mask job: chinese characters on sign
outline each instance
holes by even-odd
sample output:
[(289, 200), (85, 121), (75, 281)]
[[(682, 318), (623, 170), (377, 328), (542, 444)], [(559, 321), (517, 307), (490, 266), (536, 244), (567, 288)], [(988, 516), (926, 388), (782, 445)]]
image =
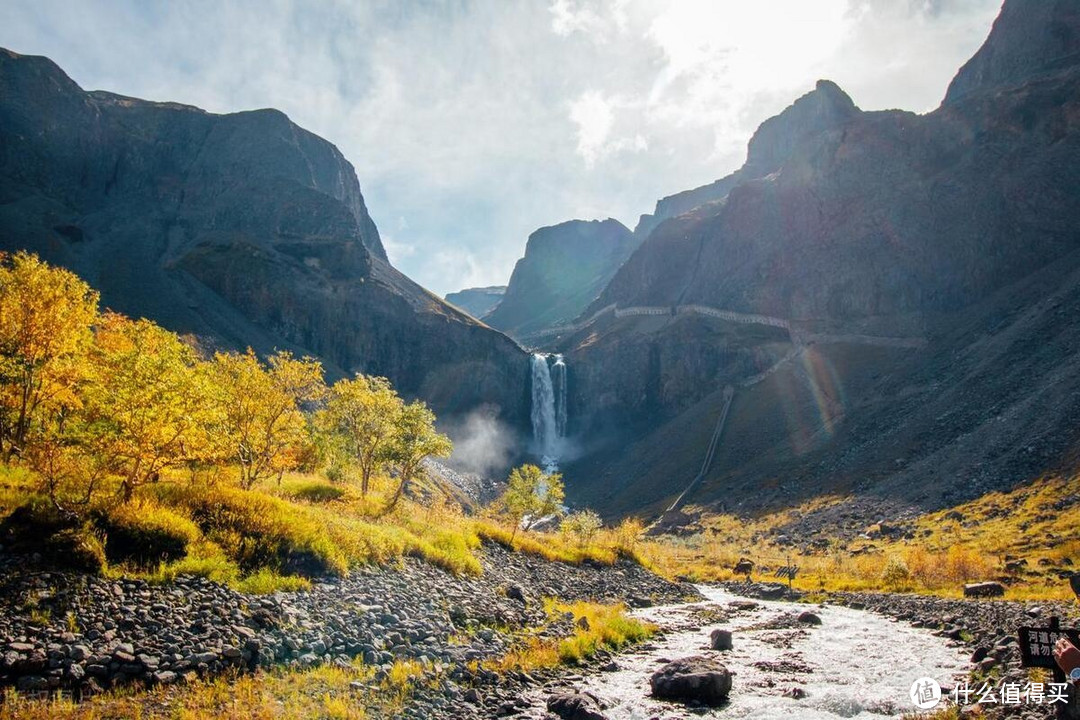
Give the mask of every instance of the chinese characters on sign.
[[(1017, 633), (1022, 666), (1028, 668), (1042, 668), (1054, 671), (1051, 682), (1007, 682), (997, 685), (986, 682), (974, 687), (965, 680), (961, 682), (947, 694), (957, 706), (984, 705), (1066, 705), (1069, 701), (1069, 685), (1054, 658), (1054, 647), (1060, 638), (1066, 637), (1075, 645), (1080, 646), (1080, 629), (1059, 627), (1058, 618), (1050, 618), (1048, 627), (1021, 627)], [(921, 709), (928, 709), (938, 706), (943, 694), (936, 682), (928, 678), (922, 678), (914, 682), (911, 688), (911, 698), (914, 705)]]
[(1053, 648), (1058, 639), (1062, 637), (1067, 637), (1075, 644), (1080, 643), (1080, 630), (1054, 627), (1044, 628), (1020, 627), (1018, 637), (1021, 656), (1021, 663), (1023, 667), (1038, 667), (1052, 669), (1057, 668), (1053, 655)]

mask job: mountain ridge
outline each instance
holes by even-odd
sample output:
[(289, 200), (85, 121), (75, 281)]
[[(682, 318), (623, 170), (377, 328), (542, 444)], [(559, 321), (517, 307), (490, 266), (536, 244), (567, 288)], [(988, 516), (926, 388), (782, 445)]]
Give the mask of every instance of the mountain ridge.
[(571, 220), (536, 230), (528, 238), (524, 255), (516, 264), (502, 299), (482, 320), (517, 337), (527, 338), (552, 327), (574, 319), (593, 301), (637, 245), (637, 240), (630, 230), (616, 220), (609, 218), (602, 221)]
[[(781, 163), (762, 177), (735, 175), (722, 196), (657, 224), (583, 316), (605, 307), (704, 308), (781, 318), (791, 330), (745, 325), (693, 313), (607, 314), (556, 343), (571, 370), (571, 425), (589, 448), (566, 471), (569, 497), (619, 513), (660, 509), (687, 486), (700, 464), (725, 384), (739, 387), (774, 367), (778, 369), (752, 388), (737, 391), (716, 463), (695, 494), (697, 502), (751, 509), (843, 487), (880, 498), (933, 506), (1027, 480), (1042, 469), (1067, 466), (1075, 455), (1077, 403), (1068, 392), (1051, 402), (1049, 379), (1073, 367), (1068, 331), (1046, 329), (1045, 305), (1065, 280), (1027, 287), (1033, 278), (1058, 264), (1064, 273), (1076, 257), (1080, 203), (1071, 188), (1080, 187), (1080, 62), (1043, 62), (1038, 53), (1031, 65), (923, 115), (902, 111), (844, 112), (810, 132), (780, 135), (772, 148)], [(1003, 414), (1042, 438), (1038, 455), (1026, 452), (1021, 432), (1006, 436), (993, 429), (994, 418)], [(980, 53), (999, 46), (1026, 4), (1011, 0)], [(883, 432), (902, 439), (903, 465), (895, 465), (876, 440)], [(957, 374), (948, 358), (970, 358), (969, 375)], [(962, 439), (977, 430), (989, 440), (977, 448)], [(909, 339), (907, 344), (868, 343), (878, 337)], [(979, 362), (978, 348), (993, 344), (995, 353)], [(951, 479), (929, 470), (935, 465), (954, 469)], [(1039, 30), (1025, 25), (1020, 36), (1039, 37)], [(1041, 13), (1043, 24), (1056, 25), (1055, 13)], [(1030, 396), (1015, 382), (1028, 378)], [(950, 378), (946, 391), (933, 378)], [(950, 438), (943, 447), (927, 438)]]
[(376, 226), (368, 212), (354, 169), (334, 145), (295, 125), (279, 110), (257, 110), (219, 115), (181, 104), (144, 101), (102, 91), (85, 92), (49, 59), (0, 51), (0, 250), (30, 249), (49, 262), (71, 268), (102, 292), (103, 304), (130, 315), (148, 317), (175, 331), (200, 335), (212, 345), (269, 352), (277, 348), (320, 357), (333, 377), (362, 371), (387, 376), (407, 395), (425, 398), (438, 412), (451, 416), (482, 406), (496, 407), (504, 420), (519, 428), (527, 426), (527, 356), (514, 341), (478, 322), (412, 282), (388, 263)]
[(473, 317), (479, 319), (488, 313), (500, 302), (506, 291), (506, 285), (467, 288), (446, 294), (444, 298), (447, 302), (467, 312)]

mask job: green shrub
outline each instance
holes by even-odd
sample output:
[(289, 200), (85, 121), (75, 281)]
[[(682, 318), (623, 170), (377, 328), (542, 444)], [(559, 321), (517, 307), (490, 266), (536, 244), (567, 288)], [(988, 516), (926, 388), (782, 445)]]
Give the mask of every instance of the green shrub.
[(309, 481), (296, 484), (288, 490), (288, 494), (294, 499), (312, 503), (323, 504), (341, 499), (346, 493), (343, 488), (326, 483), (315, 481)]
[(295, 576), (281, 575), (265, 567), (257, 572), (242, 579), (235, 583), (235, 588), (241, 592), (252, 594), (271, 594), (277, 592), (292, 592), (310, 589), (311, 583), (306, 578)]
[(77, 570), (98, 574), (105, 570), (107, 566), (105, 550), (101, 542), (88, 526), (76, 528), (67, 528), (48, 536), (43, 545), (45, 557), (57, 565)]
[(175, 487), (167, 491), (169, 503), (186, 507), (192, 518), (206, 536), (222, 548), (227, 556), (237, 564), (242, 572), (250, 573), (266, 567), (285, 573), (312, 576), (323, 574), (344, 574), (349, 569), (347, 557), (332, 540), (325, 526), (309, 509), (260, 492), (229, 488), (192, 489)]
[(236, 583), (240, 575), (238, 566), (228, 558), (219, 546), (210, 541), (202, 540), (191, 545), (187, 556), (171, 563), (161, 563), (154, 572), (145, 577), (148, 581), (159, 584), (171, 582), (181, 575), (202, 577), (221, 584), (232, 585)]
[(117, 563), (129, 562), (141, 567), (151, 567), (162, 562), (171, 562), (185, 557), (189, 546), (201, 537), (199, 527), (190, 519), (175, 511), (152, 502), (136, 502), (94, 512), (94, 521), (106, 535), (106, 553), (110, 562)]
[(881, 577), (882, 584), (888, 589), (893, 590), (901, 590), (910, 587), (912, 575), (908, 567), (901, 558), (892, 555), (888, 560), (882, 572)]

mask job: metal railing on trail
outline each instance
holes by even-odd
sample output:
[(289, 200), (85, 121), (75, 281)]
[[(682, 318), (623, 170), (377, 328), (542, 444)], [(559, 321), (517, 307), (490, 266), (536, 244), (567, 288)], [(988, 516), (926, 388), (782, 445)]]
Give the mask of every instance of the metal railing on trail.
[(709, 470), (712, 463), (727, 419), (734, 394), (734, 388), (729, 384), (724, 390), (724, 403), (713, 432), (699, 473), (668, 508), (665, 512), (672, 512), (678, 509), (696, 486), (705, 476)]

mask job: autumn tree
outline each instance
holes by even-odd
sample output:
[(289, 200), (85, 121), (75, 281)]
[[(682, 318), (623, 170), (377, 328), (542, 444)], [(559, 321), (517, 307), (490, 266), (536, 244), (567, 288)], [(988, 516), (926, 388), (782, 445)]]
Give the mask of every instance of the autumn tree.
[(20, 252), (13, 255), (0, 254), (0, 454), (9, 461), (13, 454), (23, 451), (36, 422), (39, 437), (48, 433), (55, 413), (60, 413), (77, 404), (76, 387), (84, 368), (83, 358), (92, 338), (90, 329), (97, 315), (98, 294), (74, 274), (66, 270), (49, 266), (34, 255)]
[(529, 528), (537, 520), (544, 517), (561, 514), (564, 497), (564, 486), (560, 474), (545, 474), (538, 466), (526, 464), (512, 470), (508, 479), (508, 485), (500, 499), (499, 504), (513, 523), (512, 540), (523, 521), (529, 521)]
[(575, 538), (581, 547), (588, 546), (602, 527), (602, 520), (596, 512), (590, 509), (584, 509), (570, 514), (563, 519), (560, 525), (560, 529), (563, 533)]
[(370, 489), (370, 482), (377, 469), (388, 460), (395, 431), (395, 423), (401, 412), (402, 401), (386, 378), (357, 374), (354, 378), (339, 380), (330, 390), (325, 409), (319, 414), (317, 422), (335, 470), (350, 474), (354, 469), (360, 473), (362, 495), (366, 496)]
[(422, 462), (428, 457), (448, 457), (453, 449), (450, 439), (436, 430), (434, 413), (422, 402), (415, 402), (402, 406), (394, 419), (394, 427), (385, 455), (398, 472), (398, 485), (386, 509), (390, 511), (396, 506), (407, 487), (414, 477), (422, 468)]
[(214, 424), (213, 409), (205, 374), (197, 372), (198, 359), (193, 349), (172, 333), (145, 319), (133, 320), (114, 313), (107, 313), (100, 319), (90, 356), (90, 379), (83, 393), (84, 405), (80, 433), (86, 446), (120, 478), (122, 499), (128, 501), (138, 486), (157, 478), (162, 470), (204, 453), (205, 428)]
[(297, 359), (287, 352), (280, 352), (270, 357), (267, 366), (249, 348), (245, 354), (219, 353), (214, 356), (211, 373), (214, 380), (214, 390), (222, 412), (221, 441), (227, 458), (239, 466), (241, 486), (249, 488), (262, 478), (294, 468), (298, 463), (307, 435), (306, 420), (302, 411), (304, 406), (322, 398), (326, 391), (321, 363), (310, 358)]

